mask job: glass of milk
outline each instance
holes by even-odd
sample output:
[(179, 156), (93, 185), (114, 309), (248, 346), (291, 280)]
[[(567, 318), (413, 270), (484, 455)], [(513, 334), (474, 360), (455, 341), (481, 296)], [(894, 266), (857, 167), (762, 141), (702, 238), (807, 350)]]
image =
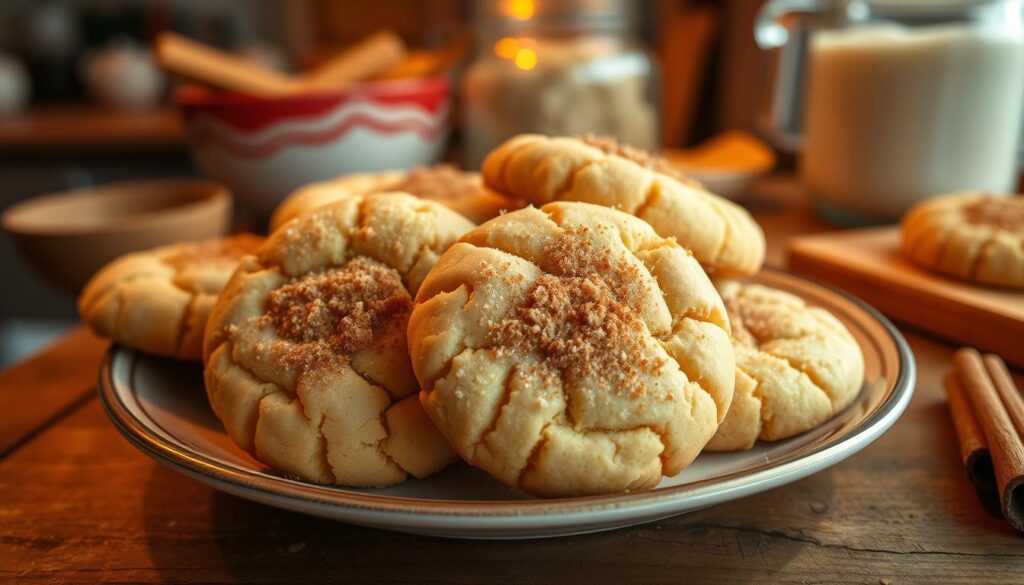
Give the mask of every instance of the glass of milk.
[(806, 36), (806, 54), (798, 65), (802, 75), (783, 75), (792, 84), (803, 84), (803, 113), (787, 134), (801, 152), (801, 179), (823, 218), (847, 225), (894, 221), (910, 206), (927, 197), (961, 189), (975, 189), (1005, 193), (1014, 190), (1018, 173), (1018, 154), (1024, 97), (1024, 13), (1021, 0), (770, 0), (763, 9), (756, 33), (762, 48), (780, 47), (788, 43), (795, 13), (813, 13), (817, 23)]

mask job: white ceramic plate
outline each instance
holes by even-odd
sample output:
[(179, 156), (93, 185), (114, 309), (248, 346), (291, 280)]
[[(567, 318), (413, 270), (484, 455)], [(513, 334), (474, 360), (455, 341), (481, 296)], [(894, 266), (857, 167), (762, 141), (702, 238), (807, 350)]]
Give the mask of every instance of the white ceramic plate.
[(136, 447), (161, 463), (220, 490), (266, 504), (361, 525), (413, 533), (466, 538), (532, 538), (599, 531), (648, 522), (736, 499), (792, 482), (842, 461), (875, 440), (897, 420), (910, 400), (915, 380), (914, 360), (905, 341), (888, 320), (860, 301), (789, 274), (767, 270), (752, 280), (795, 293), (812, 304), (827, 308), (843, 321), (857, 339), (865, 356), (866, 383), (858, 400), (829, 423), (804, 435), (737, 453), (704, 453), (677, 477), (667, 478), (650, 492), (547, 500), (536, 499), (506, 487), (462, 462), (432, 477), (385, 489), (359, 489), (317, 485), (287, 478), (261, 465), (231, 443), (207, 404), (199, 366), (161, 359), (118, 347), (110, 351), (100, 373), (100, 396), (113, 423)]

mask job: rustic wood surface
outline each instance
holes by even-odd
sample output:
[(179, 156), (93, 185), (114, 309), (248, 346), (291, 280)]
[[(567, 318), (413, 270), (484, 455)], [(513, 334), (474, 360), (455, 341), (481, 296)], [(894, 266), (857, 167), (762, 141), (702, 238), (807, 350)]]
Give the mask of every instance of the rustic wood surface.
[(19, 367), (0, 372), (0, 454), (1, 458), (49, 421), (95, 395), (95, 376), (82, 378), (81, 373), (95, 368), (108, 346), (85, 328), (77, 328), (45, 351), (24, 361)]
[(789, 242), (788, 265), (792, 271), (835, 285), (861, 298), (902, 322), (926, 330), (949, 340), (999, 354), (1008, 361), (1024, 368), (1024, 294), (1017, 290), (976, 285), (932, 273), (905, 260), (899, 252), (899, 227), (892, 226), (797, 237)]
[[(107, 420), (95, 395), (80, 400), (81, 390), (94, 382), (101, 341), (78, 332), (36, 358), (0, 376), (0, 429), (18, 428), (22, 436), (0, 457), (0, 582), (57, 583), (408, 582), (464, 583), (481, 582), (636, 583), (641, 582), (806, 583), (1024, 583), (1024, 542), (1008, 525), (985, 514), (964, 474), (942, 387), (942, 377), (949, 366), (953, 348), (914, 333), (907, 333), (919, 367), (919, 382), (912, 403), (901, 420), (878, 441), (841, 464), (796, 483), (738, 501), (640, 527), (578, 537), (516, 542), (473, 542), (404, 535), (331, 522), (271, 508), (217, 492), (162, 467), (132, 448)], [(758, 215), (766, 226), (778, 224), (789, 234), (805, 212), (798, 202), (784, 200)], [(68, 401), (54, 400), (51, 417), (26, 416), (42, 388), (64, 388)], [(784, 243), (769, 226), (770, 258), (779, 258)], [(810, 219), (805, 232), (823, 229)]]
[(90, 105), (56, 104), (36, 107), (16, 116), (0, 119), (0, 153), (9, 154), (68, 152), (80, 152), (93, 153), (101, 151), (180, 150), (184, 142), (184, 129), (180, 116), (170, 106), (162, 106), (149, 111), (124, 113)]

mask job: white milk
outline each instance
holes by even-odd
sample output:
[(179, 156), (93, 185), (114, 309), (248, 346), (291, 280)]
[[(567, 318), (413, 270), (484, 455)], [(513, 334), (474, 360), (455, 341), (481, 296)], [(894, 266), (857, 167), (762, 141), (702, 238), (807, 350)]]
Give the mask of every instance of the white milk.
[(879, 219), (895, 219), (912, 204), (928, 196), (960, 189), (982, 189), (1003, 192), (1012, 191), (1017, 177), (1017, 148), (1024, 94), (1024, 43), (1006, 33), (950, 26), (909, 29), (893, 25), (820, 32), (812, 40), (802, 167), (803, 181), (815, 199), (834, 208)]

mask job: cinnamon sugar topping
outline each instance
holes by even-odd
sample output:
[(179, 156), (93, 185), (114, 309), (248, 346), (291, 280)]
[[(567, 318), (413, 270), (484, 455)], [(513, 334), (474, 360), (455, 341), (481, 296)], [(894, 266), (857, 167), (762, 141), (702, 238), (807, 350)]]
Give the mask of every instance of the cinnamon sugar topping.
[(738, 345), (750, 348), (757, 348), (758, 344), (757, 340), (745, 323), (743, 311), (738, 301), (731, 298), (723, 300), (729, 317), (733, 342)]
[(273, 326), (281, 338), (297, 343), (285, 359), (293, 365), (310, 367), (326, 361), (346, 360), (348, 355), (373, 345), (375, 336), (387, 325), (397, 320), (407, 322), (412, 309), (412, 300), (397, 271), (377, 261), (360, 256), (342, 266), (304, 275), (270, 293), (265, 305), (264, 326)]
[(432, 167), (420, 167), (412, 169), (403, 180), (391, 185), (386, 186), (382, 191), (403, 191), (422, 198), (434, 200), (441, 200), (472, 195), (480, 191), (481, 187), (477, 175), (461, 171), (449, 165), (442, 164)]
[(968, 222), (1013, 231), (1024, 231), (1024, 197), (1003, 198), (987, 197), (969, 204), (963, 208), (963, 212)]
[(644, 375), (654, 375), (666, 362), (646, 341), (649, 335), (645, 325), (634, 308), (639, 302), (637, 291), (629, 279), (636, 270), (621, 258), (616, 259), (611, 251), (600, 254), (592, 253), (585, 240), (572, 236), (572, 230), (593, 228), (568, 228), (568, 235), (554, 241), (545, 253), (554, 259), (559, 275), (546, 274), (537, 279), (527, 292), (524, 302), (511, 310), (499, 321), (490, 324), (488, 332), (492, 344), (520, 353), (540, 355), (546, 369), (559, 371), (570, 381), (585, 378), (604, 381), (612, 387), (634, 396), (644, 395)]
[(610, 137), (590, 135), (584, 135), (576, 138), (583, 143), (603, 151), (607, 154), (614, 155), (631, 161), (650, 170), (667, 175), (687, 183), (696, 184), (693, 180), (688, 178), (675, 166), (667, 160), (642, 149), (622, 144)]
[(630, 264), (619, 254), (605, 246), (594, 246), (593, 239), (590, 235), (591, 230), (611, 229), (603, 226), (590, 227), (583, 225), (564, 227), (564, 233), (545, 247), (543, 256), (550, 259), (555, 272), (560, 275), (580, 277), (596, 274), (601, 275), (614, 297), (627, 306), (635, 308), (639, 306), (643, 283), (639, 268)]
[(240, 234), (229, 238), (188, 243), (181, 246), (171, 255), (164, 258), (163, 262), (179, 272), (191, 266), (202, 265), (234, 265), (245, 255), (253, 252), (260, 245), (261, 238), (248, 234)]

